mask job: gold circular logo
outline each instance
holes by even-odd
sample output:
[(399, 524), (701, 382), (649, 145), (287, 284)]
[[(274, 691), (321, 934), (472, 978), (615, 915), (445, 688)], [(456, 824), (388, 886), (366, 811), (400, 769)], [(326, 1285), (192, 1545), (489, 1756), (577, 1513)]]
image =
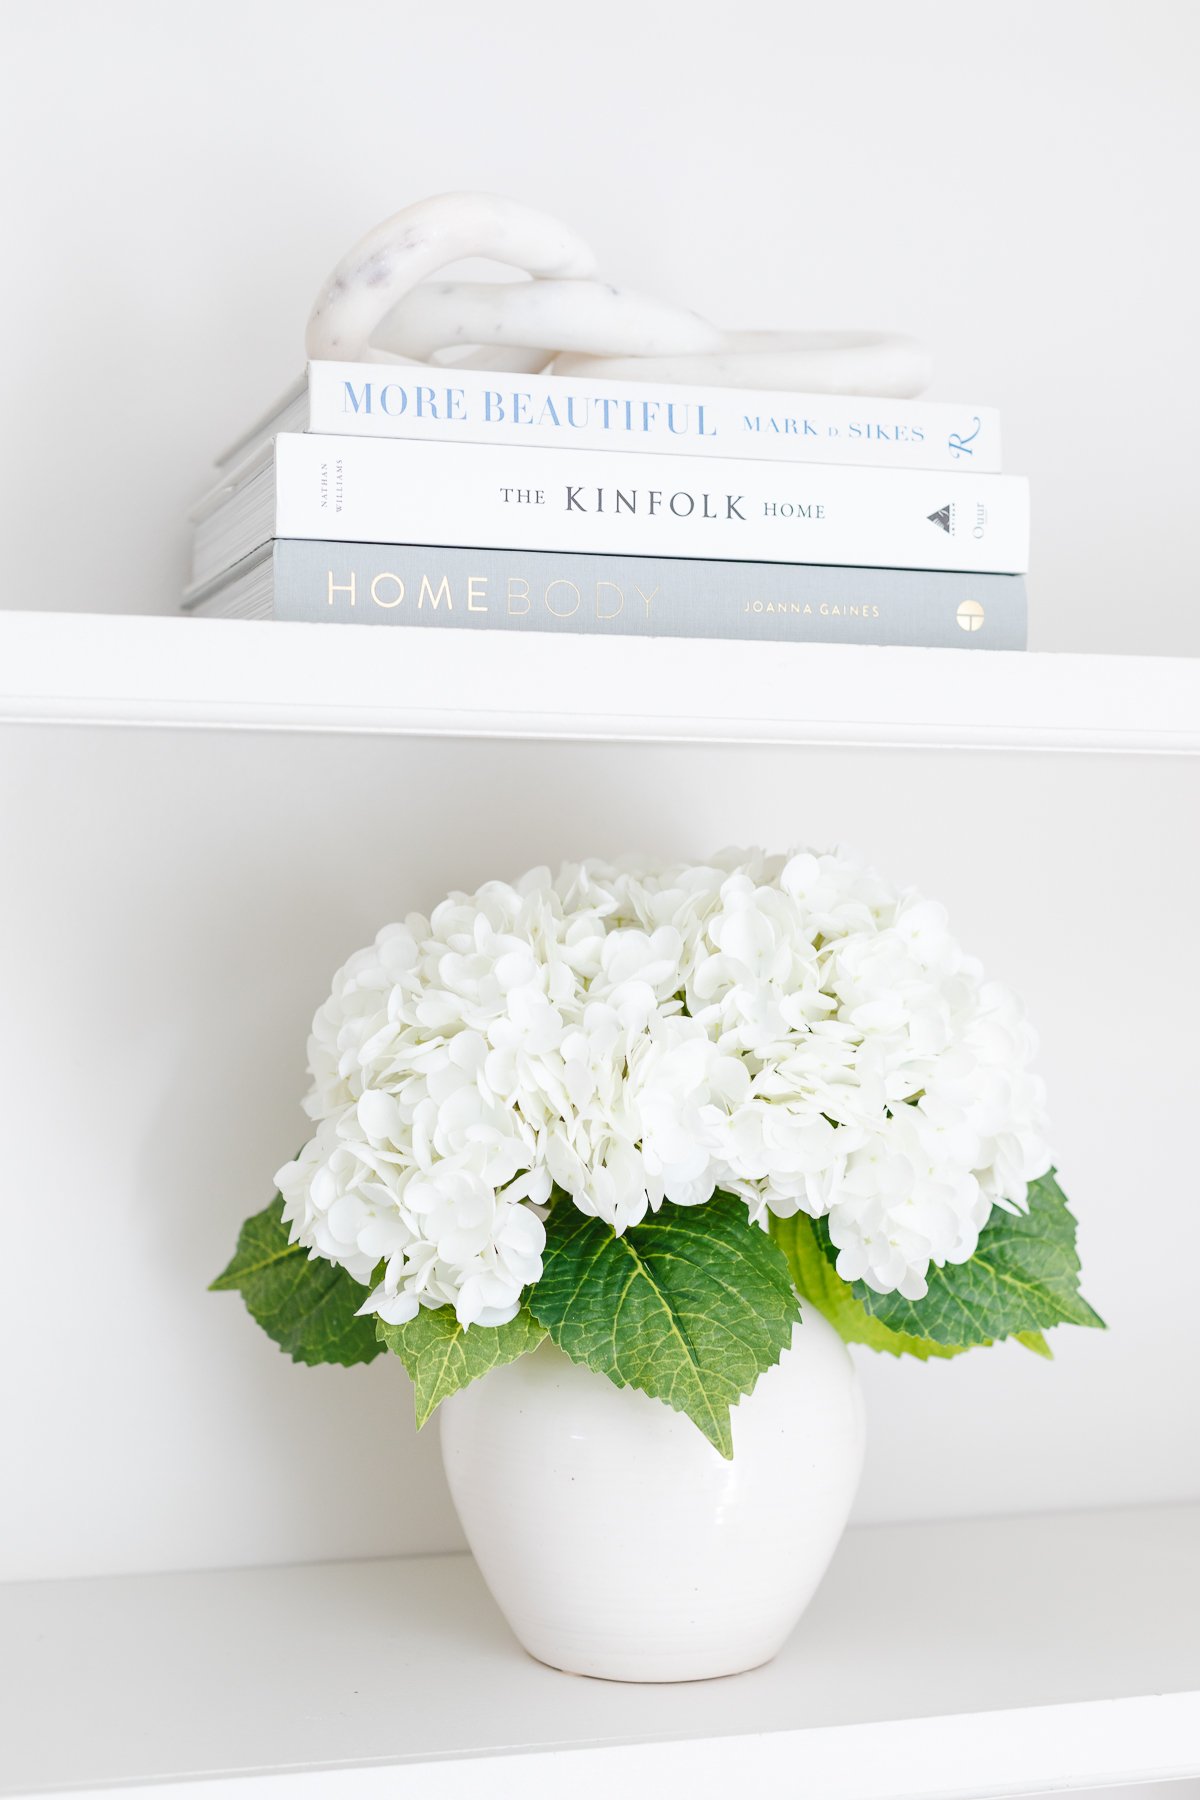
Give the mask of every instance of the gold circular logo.
[(956, 614), (957, 623), (962, 630), (969, 632), (976, 631), (984, 625), (985, 613), (982, 604), (973, 600), (966, 600), (959, 605)]

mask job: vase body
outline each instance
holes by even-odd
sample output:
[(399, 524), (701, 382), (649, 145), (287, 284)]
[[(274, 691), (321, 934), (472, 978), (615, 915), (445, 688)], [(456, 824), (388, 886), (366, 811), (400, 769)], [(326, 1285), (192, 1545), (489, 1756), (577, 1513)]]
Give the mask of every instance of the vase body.
[(687, 1417), (634, 1389), (621, 1389), (544, 1343), (535, 1353), (492, 1372), (444, 1403), (441, 1426), (443, 1458), (456, 1510), (484, 1578), (519, 1641), (536, 1659), (569, 1672), (627, 1681), (680, 1681), (733, 1673), (767, 1662), (786, 1640), (819, 1582), (842, 1533), (860, 1474), (863, 1443), (862, 1404), (854, 1369), (843, 1342), (820, 1314), (808, 1307), (791, 1347), (732, 1412), (733, 1461), (725, 1461)]

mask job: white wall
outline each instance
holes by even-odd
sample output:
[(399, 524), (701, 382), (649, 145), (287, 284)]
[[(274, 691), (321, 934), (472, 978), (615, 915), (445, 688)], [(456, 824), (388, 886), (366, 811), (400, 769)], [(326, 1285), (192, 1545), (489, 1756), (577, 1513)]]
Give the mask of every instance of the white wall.
[(304, 320), (316, 287), (346, 245), (382, 216), (427, 193), (471, 185), (506, 191), (559, 212), (592, 239), (611, 277), (687, 303), (728, 324), (890, 326), (923, 335), (937, 351), (936, 395), (1000, 403), (1011, 465), (1035, 483), (1034, 648), (1200, 652), (1193, 509), (1200, 364), (1195, 345), (1200, 9), (1183, 0), (852, 0), (818, 5), (812, 0), (612, 0), (586, 7), (555, 0), (173, 0), (0, 0), (0, 154), (5, 174), (0, 330), (5, 376), (0, 447), (4, 605), (154, 611), (172, 609), (184, 570), (183, 513), (215, 452), (297, 372)]

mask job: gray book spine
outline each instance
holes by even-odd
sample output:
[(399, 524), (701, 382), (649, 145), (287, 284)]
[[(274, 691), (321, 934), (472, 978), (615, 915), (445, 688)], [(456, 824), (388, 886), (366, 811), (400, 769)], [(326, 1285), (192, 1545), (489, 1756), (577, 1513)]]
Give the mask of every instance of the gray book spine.
[(273, 545), (273, 615), (279, 619), (470, 629), (565, 631), (589, 634), (776, 640), (1015, 650), (1027, 647), (1026, 580), (1017, 575), (780, 564), (291, 540), (279, 539)]

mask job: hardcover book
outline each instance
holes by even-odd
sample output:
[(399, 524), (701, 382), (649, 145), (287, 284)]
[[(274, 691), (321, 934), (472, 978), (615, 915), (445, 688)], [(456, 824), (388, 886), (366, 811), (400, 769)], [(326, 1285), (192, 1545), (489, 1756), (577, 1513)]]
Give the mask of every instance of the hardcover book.
[(196, 509), (193, 581), (208, 581), (273, 537), (457, 546), (465, 540), (498, 549), (1007, 573), (1025, 573), (1028, 553), (1028, 494), (1025, 480), (1009, 476), (771, 463), (578, 450), (513, 449), (499, 446), (284, 434)]
[(610, 556), (280, 539), (212, 583), (188, 594), (187, 609), (203, 615), (457, 629), (572, 632), (594, 635), (730, 638), (1021, 650), (1026, 644), (1026, 587), (1022, 576)]
[(317, 361), (272, 410), (218, 459), (226, 469), (249, 457), (279, 431), (555, 448), (611, 449), (803, 462), (994, 472), (1001, 469), (1000, 421), (994, 408), (936, 402), (651, 384), (572, 376), (512, 374), (463, 368), (434, 369), (405, 364), (365, 364)]

